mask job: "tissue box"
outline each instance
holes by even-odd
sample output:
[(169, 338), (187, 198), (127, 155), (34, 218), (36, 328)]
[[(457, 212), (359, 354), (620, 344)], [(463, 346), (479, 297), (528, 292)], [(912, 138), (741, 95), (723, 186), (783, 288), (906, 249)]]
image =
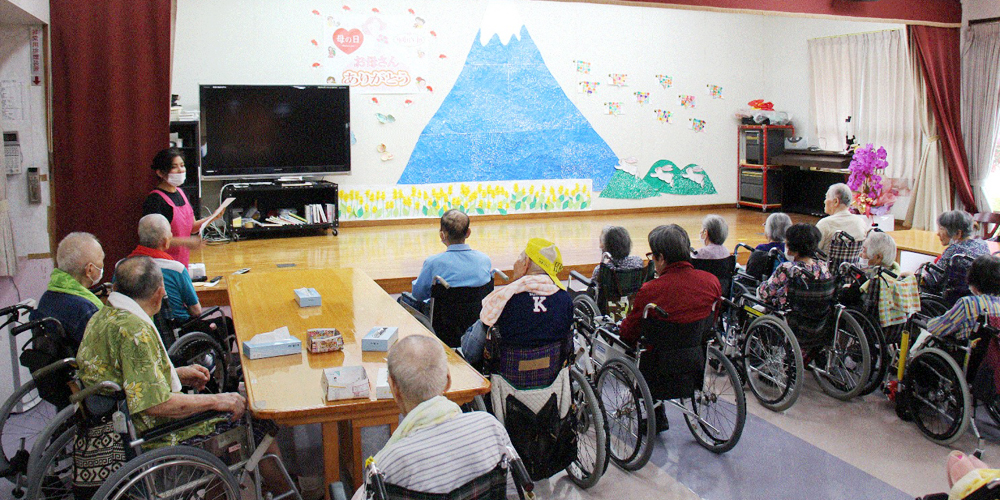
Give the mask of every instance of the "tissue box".
[(256, 335), (249, 340), (243, 342), (244, 354), (250, 359), (258, 359), (285, 355), (298, 354), (301, 352), (302, 342), (298, 339), (289, 335), (288, 327), (281, 327), (271, 332), (267, 332)]
[(194, 280), (201, 278), (205, 278), (207, 276), (206, 272), (206, 268), (204, 263), (189, 263), (188, 268), (189, 274), (191, 279)]
[(321, 297), (317, 290), (313, 288), (302, 288), (293, 290), (294, 291), (299, 307), (304, 307), (321, 306)]
[(341, 333), (334, 328), (319, 328), (307, 330), (307, 343), (309, 351), (313, 353), (321, 353), (342, 350), (344, 345), (344, 341)]
[(365, 370), (361, 365), (325, 369), (322, 376), (321, 385), (327, 401), (360, 398), (369, 398), (370, 390)]
[(397, 339), (398, 331), (398, 327), (373, 327), (362, 339), (362, 351), (375, 351), (386, 352)]
[(388, 372), (387, 368), (379, 368), (375, 389), (377, 399), (394, 399), (388, 382)]

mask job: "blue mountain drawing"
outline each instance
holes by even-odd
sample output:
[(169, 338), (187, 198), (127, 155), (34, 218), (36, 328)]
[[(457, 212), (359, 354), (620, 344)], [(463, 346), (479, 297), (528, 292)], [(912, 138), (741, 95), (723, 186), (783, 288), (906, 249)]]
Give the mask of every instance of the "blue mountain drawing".
[(495, 34), (484, 47), (477, 34), (458, 80), (420, 136), (398, 184), (410, 184), (508, 180), (564, 179), (592, 179), (594, 192), (602, 190), (614, 173), (618, 158), (571, 101), (551, 74), (526, 29), (522, 25), (519, 40), (513, 36), (505, 46)]

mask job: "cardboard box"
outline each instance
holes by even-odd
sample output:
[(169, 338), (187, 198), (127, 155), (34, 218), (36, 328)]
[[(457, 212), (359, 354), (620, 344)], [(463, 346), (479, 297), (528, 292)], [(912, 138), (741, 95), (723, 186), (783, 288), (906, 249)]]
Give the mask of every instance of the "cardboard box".
[(376, 391), (376, 399), (394, 399), (388, 382), (388, 372), (387, 368), (380, 368), (378, 372), (375, 389)]
[(370, 388), (366, 373), (363, 367), (358, 365), (324, 369), (321, 381), (321, 386), (327, 401), (361, 398), (368, 398), (370, 394)]
[(307, 330), (307, 345), (310, 352), (315, 353), (320, 353), (343, 350), (344, 345), (344, 341), (341, 333), (336, 328), (318, 328)]
[(289, 332), (287, 327), (281, 327), (271, 332), (267, 332), (256, 335), (249, 340), (243, 342), (244, 355), (251, 359), (259, 359), (278, 356), (297, 354), (301, 352), (302, 346), (302, 342), (297, 338), (290, 336)]
[(302, 288), (294, 290), (297, 302), (300, 307), (312, 307), (321, 305), (321, 297), (317, 290), (313, 288)]
[(387, 352), (392, 345), (397, 340), (398, 334), (398, 327), (373, 327), (362, 339), (362, 351), (372, 351)]

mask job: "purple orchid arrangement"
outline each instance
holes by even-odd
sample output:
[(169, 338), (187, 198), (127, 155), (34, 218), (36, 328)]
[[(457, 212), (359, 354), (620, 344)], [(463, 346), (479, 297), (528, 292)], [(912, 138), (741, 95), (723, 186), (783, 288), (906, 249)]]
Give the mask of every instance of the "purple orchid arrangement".
[(854, 193), (854, 200), (852, 204), (860, 213), (868, 216), (888, 213), (894, 201), (894, 196), (887, 196), (892, 193), (883, 184), (883, 176), (885, 169), (888, 165), (887, 159), (887, 153), (883, 146), (876, 150), (872, 144), (868, 144), (864, 147), (860, 147), (856, 149), (849, 167), (850, 173), (848, 185)]

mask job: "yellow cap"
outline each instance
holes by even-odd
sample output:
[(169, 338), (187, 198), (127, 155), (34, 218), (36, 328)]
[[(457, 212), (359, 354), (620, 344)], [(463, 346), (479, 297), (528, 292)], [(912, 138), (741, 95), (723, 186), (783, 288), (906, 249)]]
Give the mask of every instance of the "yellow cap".
[(556, 285), (565, 290), (565, 286), (558, 277), (563, 268), (561, 253), (555, 244), (547, 240), (540, 238), (533, 238), (527, 242), (525, 253), (529, 259), (545, 271), (550, 277)]

